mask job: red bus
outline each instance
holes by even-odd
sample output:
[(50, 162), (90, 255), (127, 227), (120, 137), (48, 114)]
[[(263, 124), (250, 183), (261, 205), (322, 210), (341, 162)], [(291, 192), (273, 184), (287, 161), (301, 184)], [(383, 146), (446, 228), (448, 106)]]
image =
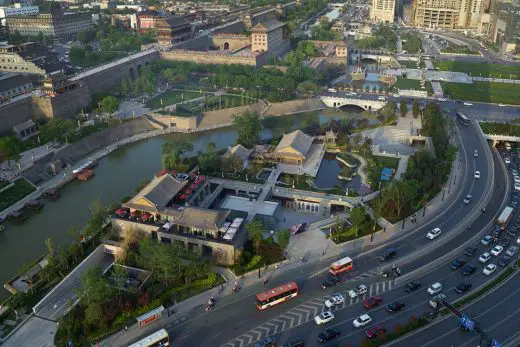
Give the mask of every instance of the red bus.
[(295, 282), (291, 281), (281, 285), (257, 294), (256, 297), (256, 305), (259, 310), (263, 310), (267, 308), (283, 302), (297, 296), (298, 294), (298, 287)]
[(169, 334), (165, 329), (161, 329), (140, 340), (135, 343), (128, 346), (129, 347), (164, 347), (169, 346)]
[(331, 264), (329, 268), (329, 272), (333, 275), (336, 275), (341, 273), (347, 271), (351, 270), (353, 266), (353, 262), (351, 258), (349, 257), (345, 257)]

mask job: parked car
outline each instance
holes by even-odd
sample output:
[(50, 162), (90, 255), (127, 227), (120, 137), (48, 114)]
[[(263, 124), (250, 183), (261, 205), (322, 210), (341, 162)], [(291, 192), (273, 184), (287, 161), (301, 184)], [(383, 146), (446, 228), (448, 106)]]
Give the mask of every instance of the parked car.
[(511, 239), (509, 237), (505, 236), (499, 239), (501, 240), (498, 241), (498, 245), (499, 245), (505, 248), (510, 242)]
[(488, 264), (484, 267), (483, 272), (486, 275), (490, 275), (496, 271), (496, 265), (491, 263), (489, 264)]
[(318, 335), (318, 342), (320, 343), (324, 343), (334, 339), (340, 336), (340, 332), (338, 329), (334, 328), (329, 328), (322, 332)]
[(518, 247), (516, 246), (511, 246), (507, 249), (506, 254), (508, 256), (513, 257), (517, 252), (518, 251)]
[(390, 312), (395, 312), (399, 311), (405, 307), (405, 303), (402, 301), (395, 301), (387, 305), (387, 311)]
[(481, 244), (485, 245), (489, 245), (492, 241), (493, 237), (491, 235), (487, 235), (483, 237), (480, 242), (481, 242)]
[(472, 285), (471, 283), (465, 282), (461, 282), (460, 284), (456, 286), (455, 290), (456, 292), (461, 294), (467, 292), (470, 288), (471, 290)]
[(323, 283), (322, 281), (321, 288), (324, 289), (324, 290), (334, 286), (341, 282), (341, 277), (329, 275)]
[(314, 320), (317, 325), (321, 325), (329, 322), (333, 320), (334, 318), (334, 314), (330, 311), (325, 311), (319, 314), (320, 315), (315, 316)]
[(371, 339), (376, 337), (380, 334), (382, 334), (386, 333), (386, 330), (382, 324), (378, 324), (378, 325), (372, 327), (366, 331), (366, 336)]
[(511, 257), (506, 255), (507, 256), (503, 256), (498, 262), (498, 265), (502, 267), (508, 266), (511, 261)]
[(484, 252), (479, 258), (479, 262), (484, 263), (488, 262), (490, 260), (491, 256), (492, 255), (488, 252)]
[(427, 237), (428, 239), (432, 240), (436, 238), (441, 235), (441, 231), (439, 227), (432, 229), (429, 233), (428, 231)]
[(491, 251), (491, 254), (495, 256), (499, 256), (502, 252), (504, 248), (504, 247), (500, 245), (497, 245), (493, 247)]
[(427, 289), (428, 294), (433, 295), (438, 293), (442, 291), (443, 288), (441, 283), (437, 282), (433, 284)]
[(372, 308), (377, 306), (383, 302), (383, 298), (379, 296), (373, 296), (363, 301), (363, 306), (368, 309)]
[(412, 282), (407, 283), (405, 287), (405, 291), (410, 293), (420, 288), (422, 285), (421, 283), (414, 281), (410, 281)]
[(364, 285), (358, 285), (356, 288), (349, 291), (349, 295), (351, 298), (355, 298), (360, 295), (364, 295), (368, 290), (366, 286)]
[(276, 339), (274, 336), (270, 336), (258, 341), (255, 345), (255, 347), (275, 347), (276, 345)]
[(335, 307), (335, 306), (343, 304), (345, 301), (344, 297), (341, 295), (335, 295), (333, 296), (325, 302), (325, 306), (328, 308)]
[(462, 267), (467, 263), (467, 260), (464, 258), (456, 258), (458, 259), (453, 260), (450, 266), (452, 270), (457, 270)]
[(467, 264), (462, 270), (463, 275), (468, 276), (473, 274), (476, 270), (476, 266), (469, 264)]
[[(304, 341), (301, 339), (294, 339), (290, 341), (283, 345), (283, 347), (304, 347)], [(328, 328), (327, 330), (329, 330)]]
[(372, 322), (372, 318), (367, 314), (363, 314), (355, 319), (353, 322), (353, 326), (357, 328), (360, 327), (364, 326)]

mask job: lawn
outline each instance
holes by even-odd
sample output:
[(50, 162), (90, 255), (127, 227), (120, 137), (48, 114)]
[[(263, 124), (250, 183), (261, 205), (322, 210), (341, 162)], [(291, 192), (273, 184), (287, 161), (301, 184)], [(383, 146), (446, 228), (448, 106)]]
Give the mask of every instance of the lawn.
[(500, 83), (480, 82), (476, 82), (470, 85), (457, 83), (441, 82), (442, 87), (445, 95), (449, 95), (452, 99), (456, 99), (495, 103), (513, 104), (517, 105), (520, 104), (520, 85)]
[(511, 136), (520, 136), (520, 125), (516, 124), (506, 123), (481, 122), (480, 122), (479, 124), (482, 130), (486, 134), (491, 134)]
[(386, 167), (394, 169), (397, 169), (399, 163), (399, 159), (398, 158), (390, 157), (378, 156), (374, 156), (374, 159), (378, 166)]
[(418, 62), (414, 61), (398, 61), (400, 65), (410, 69), (416, 69), (418, 68), (417, 65)]
[[(166, 106), (178, 103), (184, 101), (200, 97), (204, 95), (198, 92), (188, 91), (184, 91), (170, 90), (150, 100), (146, 103), (146, 107), (153, 109), (160, 108), (162, 106)], [(160, 104), (162, 99), (162, 105)]]
[(419, 90), (421, 89), (420, 81), (418, 80), (406, 79), (402, 78), (398, 78), (397, 82), (395, 83), (393, 87), (397, 89), (408, 90), (412, 89)]
[(35, 191), (36, 189), (23, 178), (15, 181), (14, 186), (2, 192), (0, 196), (0, 211), (1, 211), (12, 205), (21, 199)]
[(451, 71), (464, 72), (475, 76), (503, 78), (510, 78), (510, 74), (513, 79), (520, 79), (520, 66), (516, 65), (506, 65), (482, 63), (469, 63), (465, 62), (443, 61), (436, 61), (435, 65), (444, 71)]

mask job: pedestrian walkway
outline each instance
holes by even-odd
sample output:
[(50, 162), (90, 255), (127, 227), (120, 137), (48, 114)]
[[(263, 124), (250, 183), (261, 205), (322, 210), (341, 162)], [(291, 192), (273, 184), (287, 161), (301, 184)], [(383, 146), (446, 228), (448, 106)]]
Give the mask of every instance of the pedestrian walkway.
[(403, 176), (406, 172), (408, 165), (409, 157), (411, 156), (407, 155), (402, 155), (399, 161), (399, 162), (395, 175), (395, 180), (401, 180)]

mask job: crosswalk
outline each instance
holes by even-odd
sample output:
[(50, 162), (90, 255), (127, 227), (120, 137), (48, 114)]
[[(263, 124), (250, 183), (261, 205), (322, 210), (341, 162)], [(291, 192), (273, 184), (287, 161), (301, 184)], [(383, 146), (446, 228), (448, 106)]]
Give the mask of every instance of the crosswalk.
[[(221, 346), (222, 347), (242, 347), (256, 342), (268, 336), (275, 335), (289, 329), (305, 323), (313, 319), (317, 315), (326, 309), (325, 302), (331, 295), (325, 297), (312, 299), (270, 320)], [(381, 294), (392, 289), (394, 284), (392, 280), (370, 284), (365, 295), (352, 298), (348, 295), (348, 292), (334, 293), (343, 295), (346, 299), (343, 304), (336, 306), (335, 311), (337, 311), (356, 304), (369, 297)]]

